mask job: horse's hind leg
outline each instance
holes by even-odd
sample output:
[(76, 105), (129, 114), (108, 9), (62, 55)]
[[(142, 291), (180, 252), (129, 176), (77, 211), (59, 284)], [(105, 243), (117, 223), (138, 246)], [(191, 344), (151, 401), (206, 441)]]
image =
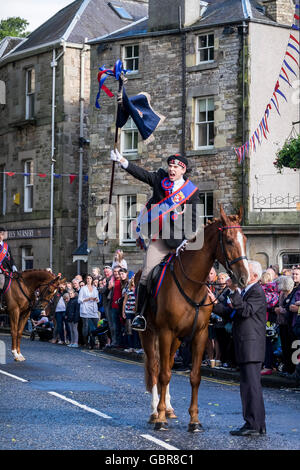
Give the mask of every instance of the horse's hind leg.
[(202, 359), (207, 339), (207, 328), (205, 331), (201, 330), (196, 334), (193, 340), (192, 349), (192, 368), (190, 376), (190, 380), (192, 391), (191, 401), (189, 409), (190, 421), (188, 430), (191, 432), (202, 432), (203, 430), (202, 426), (199, 420), (198, 413), (198, 392), (201, 380), (201, 369)]
[(149, 419), (149, 423), (154, 423), (157, 419), (158, 415), (157, 411), (157, 407), (159, 400), (157, 382), (158, 384), (158, 360), (157, 339), (156, 334), (148, 328), (145, 332), (140, 333), (141, 344), (142, 344), (144, 351), (145, 357), (144, 361), (146, 390), (151, 393), (151, 414)]
[(166, 397), (167, 387), (169, 383), (171, 378), (170, 359), (170, 355), (172, 340), (172, 333), (169, 331), (161, 331), (159, 337), (160, 363), (160, 367), (159, 380), (161, 388), (160, 398), (158, 406), (158, 416), (157, 421), (155, 426), (155, 430), (163, 430), (167, 428), (166, 409)]

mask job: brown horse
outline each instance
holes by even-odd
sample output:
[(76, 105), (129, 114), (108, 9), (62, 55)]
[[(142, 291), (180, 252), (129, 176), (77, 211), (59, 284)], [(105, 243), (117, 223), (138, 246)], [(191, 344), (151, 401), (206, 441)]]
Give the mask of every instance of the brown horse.
[(189, 412), (190, 416), (189, 431), (194, 432), (203, 431), (198, 416), (198, 391), (201, 379), (201, 365), (208, 335), (208, 325), (212, 309), (212, 305), (207, 295), (206, 280), (216, 258), (224, 266), (229, 274), (243, 289), (247, 284), (249, 274), (248, 263), (246, 256), (246, 239), (240, 226), (242, 215), (241, 208), (238, 215), (227, 217), (221, 205), (220, 210), (220, 217), (204, 227), (204, 242), (201, 249), (184, 251), (167, 270), (157, 298), (157, 308), (155, 314), (149, 306), (147, 313), (148, 324), (145, 332), (140, 333), (141, 340), (145, 355), (145, 378), (147, 390), (152, 393), (152, 413), (150, 417), (150, 422), (155, 423), (155, 430), (167, 429), (167, 419), (176, 417), (170, 402), (169, 385), (175, 352), (179, 348), (182, 338), (190, 336), (192, 356), (192, 368), (190, 376), (190, 380), (192, 391)]
[(12, 340), (12, 353), (16, 361), (24, 361), (25, 359), (20, 350), (20, 344), (23, 331), (30, 314), (30, 312), (35, 302), (35, 292), (38, 288), (40, 292), (39, 300), (39, 304), (43, 309), (47, 306), (55, 293), (61, 280), (60, 277), (47, 270), (27, 270), (20, 273), (14, 273), (11, 277), (11, 284), (9, 289), (4, 295), (6, 304), (10, 319), (10, 324)]

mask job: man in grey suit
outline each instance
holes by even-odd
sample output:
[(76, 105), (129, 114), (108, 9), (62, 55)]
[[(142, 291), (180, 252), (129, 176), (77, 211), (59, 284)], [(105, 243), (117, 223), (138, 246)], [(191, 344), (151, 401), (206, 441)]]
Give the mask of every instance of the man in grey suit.
[[(247, 287), (240, 293), (236, 286), (230, 280), (228, 284), (231, 290), (230, 298), (233, 309), (231, 316), (233, 320), (233, 336), (235, 348), (236, 361), (240, 368), (240, 392), (245, 423), (242, 428), (229, 432), (233, 435), (240, 436), (258, 436), (266, 434), (265, 417), (265, 411), (262, 391), (260, 374), (265, 355), (266, 333), (266, 300), (264, 292), (259, 283), (262, 273), (262, 269), (260, 263), (253, 261), (249, 261), (249, 266), (250, 276)], [(226, 316), (227, 310), (222, 304), (217, 303), (214, 307), (214, 312), (222, 316)], [(215, 300), (213, 294), (210, 294), (211, 299)]]

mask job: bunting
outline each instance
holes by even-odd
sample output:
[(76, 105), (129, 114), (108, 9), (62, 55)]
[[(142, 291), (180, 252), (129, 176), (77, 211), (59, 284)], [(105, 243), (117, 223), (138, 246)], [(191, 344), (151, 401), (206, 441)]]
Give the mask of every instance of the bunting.
[[(288, 101), (286, 96), (282, 88), (282, 85), (287, 85), (291, 88), (291, 74), (297, 77), (297, 71), (300, 67), (299, 63), (300, 49), (300, 45), (299, 41), (293, 33), (290, 33), (288, 42), (280, 70), (279, 76), (276, 81), (272, 95), (267, 105), (264, 113), (256, 129), (251, 136), (248, 141), (244, 143), (241, 147), (234, 148), (239, 164), (249, 155), (250, 151), (256, 151), (257, 147), (256, 143), (260, 146), (265, 138), (267, 141), (267, 134), (269, 133), (268, 120), (271, 111), (275, 110), (279, 116), (281, 116), (280, 109), (281, 101), (283, 100)], [(300, 15), (300, 3), (295, 4), (295, 11), (293, 24), (291, 28), (295, 31), (300, 31), (299, 23)]]
[[(51, 174), (41, 173), (28, 173), (22, 172), (2, 171), (0, 174), (4, 174), (11, 177), (19, 175), (24, 176), (38, 176), (43, 179), (48, 178), (46, 177), (51, 177)], [(70, 184), (72, 184), (75, 179), (80, 175), (76, 174), (58, 174), (54, 173), (54, 178), (68, 177), (69, 179)], [(83, 181), (87, 182), (88, 180), (88, 175), (83, 175)]]

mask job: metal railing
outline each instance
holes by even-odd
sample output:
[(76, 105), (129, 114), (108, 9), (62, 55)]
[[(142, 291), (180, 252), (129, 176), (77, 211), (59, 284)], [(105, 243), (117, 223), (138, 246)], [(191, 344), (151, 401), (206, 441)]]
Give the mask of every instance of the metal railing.
[(284, 196), (280, 195), (274, 195), (271, 193), (265, 196), (252, 195), (252, 204), (253, 210), (271, 210), (269, 209), (278, 210), (297, 209), (297, 205), (300, 201), (300, 195), (294, 195), (288, 194)]

